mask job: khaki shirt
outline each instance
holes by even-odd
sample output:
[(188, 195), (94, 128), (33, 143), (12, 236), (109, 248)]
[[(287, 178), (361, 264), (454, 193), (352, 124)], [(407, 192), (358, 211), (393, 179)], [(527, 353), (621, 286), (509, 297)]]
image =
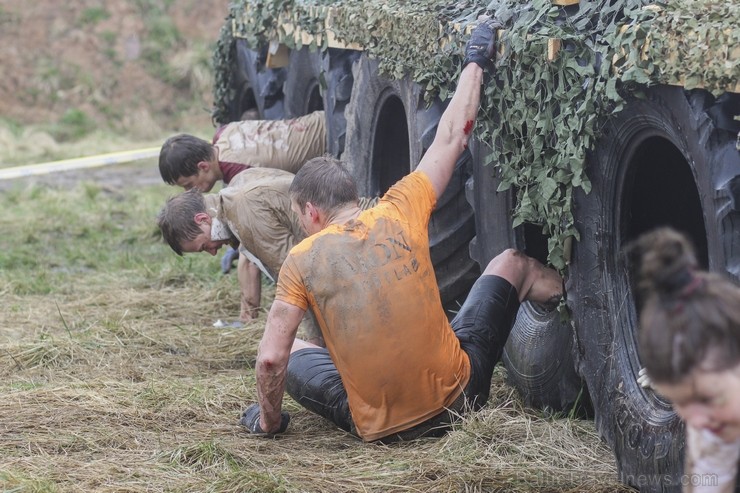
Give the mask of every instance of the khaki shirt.
[[(291, 248), (305, 237), (297, 215), (291, 211), (288, 191), (294, 175), (285, 171), (268, 168), (250, 168), (236, 175), (230, 184), (217, 194), (205, 195), (207, 210), (216, 223), (223, 223), (244, 248), (260, 260), (270, 277), (276, 279), (283, 262)], [(212, 226), (212, 239), (224, 239), (222, 233)]]
[(230, 123), (223, 128), (214, 145), (218, 151), (218, 160), (258, 167), (274, 168), (296, 173), (308, 159), (324, 155), (326, 146), (326, 131), (324, 111), (317, 111), (307, 115), (288, 120), (249, 120)]

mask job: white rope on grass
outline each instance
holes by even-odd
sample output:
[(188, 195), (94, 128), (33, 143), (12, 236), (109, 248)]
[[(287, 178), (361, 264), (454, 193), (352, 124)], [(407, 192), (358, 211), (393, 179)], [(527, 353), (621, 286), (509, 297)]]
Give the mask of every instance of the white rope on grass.
[(118, 164), (156, 157), (159, 155), (160, 147), (128, 151), (124, 151), (98, 155), (29, 165), (0, 169), (0, 180), (10, 179), (47, 174), (56, 172), (95, 167)]

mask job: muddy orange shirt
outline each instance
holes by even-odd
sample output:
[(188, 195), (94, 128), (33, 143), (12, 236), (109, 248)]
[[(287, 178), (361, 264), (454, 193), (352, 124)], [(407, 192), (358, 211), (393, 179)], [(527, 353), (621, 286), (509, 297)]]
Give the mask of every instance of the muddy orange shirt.
[(442, 307), (429, 250), (428, 223), (436, 201), (431, 183), (425, 174), (415, 171), (392, 187), (374, 208), (361, 212), (358, 218), (343, 225), (333, 225), (304, 240), (292, 249), (281, 269), (275, 298), (304, 309), (311, 307), (322, 330), (327, 347), (345, 386), (354, 423), (363, 440), (371, 441), (410, 428), (438, 414), (455, 400), (468, 382), (470, 371), (469, 361), (453, 332)]

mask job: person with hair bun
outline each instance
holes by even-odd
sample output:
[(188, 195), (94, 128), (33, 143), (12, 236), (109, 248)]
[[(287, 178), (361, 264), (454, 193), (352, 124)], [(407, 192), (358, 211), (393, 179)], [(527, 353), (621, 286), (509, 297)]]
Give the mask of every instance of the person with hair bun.
[(686, 466), (682, 484), (687, 492), (712, 491), (734, 491), (740, 447), (740, 287), (726, 276), (700, 270), (692, 245), (684, 235), (670, 228), (662, 228), (642, 235), (630, 249), (630, 255), (639, 261), (638, 290), (643, 301), (639, 321), (639, 340), (640, 356), (652, 385), (656, 392), (671, 401), (676, 412), (686, 423), (687, 435)]

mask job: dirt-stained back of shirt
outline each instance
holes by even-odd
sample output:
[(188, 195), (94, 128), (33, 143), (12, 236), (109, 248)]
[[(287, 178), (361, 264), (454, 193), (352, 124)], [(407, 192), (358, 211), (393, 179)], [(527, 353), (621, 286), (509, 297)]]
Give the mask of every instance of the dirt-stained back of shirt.
[(326, 146), (326, 129), (323, 111), (317, 111), (307, 115), (288, 120), (249, 120), (230, 123), (224, 127), (214, 145), (217, 149), (219, 161), (242, 164), (258, 167), (274, 168), (296, 173), (307, 160), (324, 154)]
[(388, 191), (376, 207), (363, 212), (354, 220), (342, 225), (333, 225), (303, 241), (291, 251), (282, 269), (275, 298), (303, 308), (312, 307), (333, 360), (339, 371), (348, 394), (353, 420), (362, 439), (373, 440), (412, 427), (439, 413), (457, 397), (469, 378), (469, 362), (451, 328), (442, 307), (429, 251), (428, 222), (435, 203), (435, 195), (426, 174), (416, 172), (406, 177)]
[(243, 246), (261, 260), (273, 278), (277, 277), (283, 262), (291, 249), (306, 236), (296, 214), (291, 211), (288, 191), (294, 175), (285, 171), (268, 168), (250, 168), (236, 175), (229, 186), (219, 192), (219, 206), (217, 215), (229, 228)]

